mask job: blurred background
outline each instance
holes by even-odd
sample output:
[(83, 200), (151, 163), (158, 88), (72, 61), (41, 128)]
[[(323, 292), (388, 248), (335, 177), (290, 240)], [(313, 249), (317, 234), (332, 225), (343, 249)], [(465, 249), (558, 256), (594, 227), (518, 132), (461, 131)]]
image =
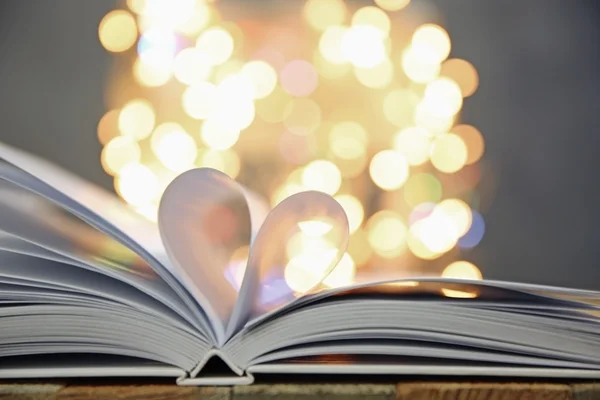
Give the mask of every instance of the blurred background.
[[(490, 278), (600, 289), (598, 211), (600, 188), (594, 182), (599, 167), (597, 121), (600, 81), (595, 62), (600, 51), (600, 4), (592, 0), (572, 2), (554, 0), (483, 2), (476, 0), (253, 1), (221, 0), (213, 2), (176, 1), (165, 8), (166, 1), (94, 1), (0, 1), (0, 140), (52, 161), (114, 192), (151, 220), (163, 186), (178, 173), (195, 165), (220, 168), (275, 204), (294, 191), (309, 188), (331, 193), (346, 208), (354, 231), (349, 254), (353, 270), (372, 272), (401, 269), (405, 274), (442, 273), (459, 261), (458, 270)], [(224, 126), (209, 106), (227, 89), (235, 94), (221, 99), (230, 108), (221, 116), (237, 126)], [(213, 58), (207, 61), (185, 49), (196, 49)], [(170, 12), (183, 3), (185, 19)]]

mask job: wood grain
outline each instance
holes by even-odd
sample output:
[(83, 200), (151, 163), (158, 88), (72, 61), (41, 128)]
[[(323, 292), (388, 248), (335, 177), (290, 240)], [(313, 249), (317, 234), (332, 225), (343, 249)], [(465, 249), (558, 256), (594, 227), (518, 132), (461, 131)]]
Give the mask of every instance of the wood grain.
[(384, 385), (372, 384), (276, 384), (272, 385), (261, 385), (241, 386), (233, 388), (233, 399), (238, 400), (261, 400), (266, 399), (289, 400), (311, 399), (328, 400), (355, 399), (384, 400), (393, 400), (396, 398), (395, 391), (395, 385), (391, 384)]
[(532, 399), (555, 400), (569, 400), (573, 399), (572, 388), (566, 384), (532, 383), (457, 383), (435, 382), (428, 382), (426, 383), (405, 383), (397, 385), (397, 399), (402, 400), (406, 399), (417, 400), (425, 399), (432, 400), (528, 400)]
[(354, 399), (385, 400), (422, 400), (527, 400), (531, 399), (554, 400), (600, 400), (600, 383), (510, 383), (476, 382), (404, 382), (396, 385), (390, 384), (270, 384), (235, 387), (180, 387), (169, 384), (98, 384), (9, 383), (0, 384), (0, 400), (133, 400), (137, 399), (162, 400), (262, 400), (266, 399), (293, 400), (316, 398), (323, 400)]
[(595, 400), (600, 399), (600, 383), (581, 383), (572, 385), (573, 397), (574, 400)]
[(30, 384), (31, 383), (26, 384), (12, 383), (4, 384), (0, 383), (0, 400), (6, 400), (10, 399), (21, 400), (55, 400), (59, 391), (65, 386), (62, 384), (36, 384), (38, 383)]
[(59, 390), (56, 400), (145, 400), (229, 400), (231, 397), (231, 389), (222, 387), (180, 387), (173, 385), (123, 385), (113, 386), (109, 385), (103, 386), (72, 385)]

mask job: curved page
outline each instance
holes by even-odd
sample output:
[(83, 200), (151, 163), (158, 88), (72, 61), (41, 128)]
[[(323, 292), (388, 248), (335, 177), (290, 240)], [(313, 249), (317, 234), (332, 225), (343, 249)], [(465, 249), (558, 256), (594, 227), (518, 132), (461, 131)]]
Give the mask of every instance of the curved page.
[(347, 245), (349, 234), (347, 217), (342, 207), (330, 196), (320, 192), (308, 191), (290, 196), (273, 209), (264, 222), (251, 248), (247, 267), (243, 279), (237, 304), (228, 326), (227, 333), (228, 338), (241, 328), (250, 318), (268, 313), (294, 301), (298, 297), (318, 286), (327, 276), (340, 260)]
[(0, 158), (9, 164), (0, 166), (0, 179), (4, 179), (42, 196), (70, 212), (98, 230), (112, 237), (132, 250), (147, 262), (151, 267), (174, 291), (194, 315), (194, 323), (208, 335), (214, 338), (212, 329), (203, 310), (204, 304), (199, 304), (198, 300), (192, 297), (169, 267), (169, 263), (160, 240), (157, 227), (129, 210), (112, 195), (49, 163), (0, 143)]
[(167, 252), (178, 275), (182, 277), (186, 286), (204, 304), (208, 304), (205, 308), (220, 342), (224, 339), (224, 327), (231, 314), (237, 299), (237, 293), (233, 285), (227, 278), (227, 269), (230, 264), (236, 261), (239, 253), (249, 246), (251, 238), (251, 218), (246, 199), (240, 185), (221, 172), (210, 169), (195, 169), (183, 173), (174, 179), (163, 194), (159, 208), (159, 229)]

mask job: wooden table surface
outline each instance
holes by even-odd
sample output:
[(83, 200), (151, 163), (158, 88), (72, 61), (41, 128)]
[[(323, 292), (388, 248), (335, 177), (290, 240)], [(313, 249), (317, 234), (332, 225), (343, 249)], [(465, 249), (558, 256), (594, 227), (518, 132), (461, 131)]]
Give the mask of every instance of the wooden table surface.
[(156, 400), (160, 399), (179, 400), (205, 399), (222, 400), (248, 400), (271, 399), (286, 400), (315, 398), (325, 400), (352, 399), (390, 400), (394, 399), (493, 400), (518, 400), (531, 399), (560, 400), (564, 399), (583, 400), (600, 399), (600, 383), (530, 382), (507, 383), (503, 382), (451, 382), (437, 381), (419, 382), (415, 381), (395, 384), (263, 384), (241, 387), (179, 387), (168, 384), (89, 383), (81, 384), (31, 382), (7, 383), (0, 383), (0, 399), (47, 400), (76, 400), (91, 399), (122, 400), (145, 399)]

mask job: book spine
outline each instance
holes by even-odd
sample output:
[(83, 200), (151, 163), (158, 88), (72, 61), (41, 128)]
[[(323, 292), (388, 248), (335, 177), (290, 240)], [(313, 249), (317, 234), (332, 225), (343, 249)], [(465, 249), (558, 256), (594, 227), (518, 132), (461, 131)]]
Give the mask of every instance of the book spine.
[[(181, 377), (177, 380), (177, 384), (182, 386), (229, 385), (247, 385), (253, 383), (254, 379), (252, 375), (247, 373), (244, 369), (232, 362), (227, 355), (218, 349), (210, 349), (195, 367), (185, 376)], [(219, 359), (230, 368), (232, 374), (223, 376), (203, 374), (203, 370), (209, 361), (214, 358)]]
[(177, 385), (182, 386), (233, 386), (250, 385), (254, 382), (254, 378), (251, 374), (247, 373), (242, 376), (217, 376), (195, 377), (196, 378), (188, 377), (184, 377), (177, 379)]

